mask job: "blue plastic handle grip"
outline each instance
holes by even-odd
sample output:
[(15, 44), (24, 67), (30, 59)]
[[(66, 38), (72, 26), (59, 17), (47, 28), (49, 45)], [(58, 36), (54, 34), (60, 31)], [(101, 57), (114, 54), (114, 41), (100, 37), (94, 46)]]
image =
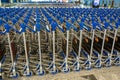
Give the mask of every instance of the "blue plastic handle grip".
[(97, 23), (93, 21), (92, 24), (93, 29), (96, 29)]
[(9, 33), (11, 28), (12, 27), (7, 24), (4, 24), (5, 32), (5, 33)]
[(107, 22), (106, 23), (105, 21), (104, 26), (105, 29), (110, 28), (110, 30), (113, 30), (113, 26), (111, 25)]
[(8, 24), (5, 24), (4, 27), (5, 27), (5, 31), (4, 34), (7, 33), (11, 32), (10, 31), (10, 30), (14, 30), (16, 33), (20, 33), (18, 30), (12, 27)]
[(22, 32), (26, 32), (26, 28), (27, 28), (32, 32), (37, 32), (35, 31), (34, 30), (23, 23), (21, 24), (20, 25), (22, 30), (20, 31)]
[(69, 30), (70, 30), (71, 25), (67, 20), (66, 22), (66, 29)]
[(26, 18), (24, 21), (24, 23), (26, 23), (27, 24), (29, 20), (29, 19)]
[(85, 20), (85, 18), (82, 18), (81, 21), (84, 22)]
[(105, 22), (104, 24), (104, 28), (107, 29), (109, 25), (109, 23)]
[(21, 30), (21, 32), (26, 32), (26, 28), (25, 24), (21, 23), (23, 24), (20, 24)]
[(16, 25), (17, 20), (16, 19), (12, 19), (13, 26), (15, 23)]
[(64, 19), (62, 18), (59, 19), (61, 24), (62, 23), (64, 22)]
[(71, 18), (71, 22), (74, 23), (76, 21), (75, 18)]
[(120, 24), (120, 19), (116, 22), (115, 26), (116, 24), (116, 28), (119, 28)]
[(71, 22), (66, 21), (66, 29), (69, 30), (72, 28), (76, 31), (78, 31), (78, 30), (75, 26), (70, 23)]
[(40, 21), (39, 17), (38, 19), (37, 17), (36, 22), (39, 23)]
[(36, 23), (36, 27), (37, 31), (40, 31), (41, 29), (41, 25), (38, 23)]
[(85, 23), (81, 22), (79, 24), (80, 30), (83, 30), (84, 24)]
[(58, 25), (57, 22), (54, 21), (51, 23), (52, 31), (55, 31)]

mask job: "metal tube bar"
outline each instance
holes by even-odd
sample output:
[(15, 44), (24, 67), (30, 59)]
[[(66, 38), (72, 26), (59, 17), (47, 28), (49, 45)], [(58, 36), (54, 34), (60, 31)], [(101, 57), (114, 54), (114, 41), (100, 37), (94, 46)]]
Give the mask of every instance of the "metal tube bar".
[(15, 77), (15, 74), (16, 76), (15, 71), (16, 73), (15, 68), (13, 56), (13, 52), (11, 46), (10, 37), (9, 33), (7, 33), (9, 46), (11, 58), (12, 66), (13, 70), (13, 74)]
[(104, 48), (105, 38), (106, 34), (106, 30), (105, 28), (103, 39), (101, 51), (101, 55), (100, 55), (102, 59), (102, 56)]
[(67, 61), (68, 59), (68, 52), (69, 54), (68, 49), (69, 45), (68, 47), (69, 43), (69, 31), (67, 29), (67, 41), (66, 52), (66, 56), (65, 60), (66, 64), (66, 70), (68, 67)]
[(42, 71), (42, 67), (41, 54), (41, 45), (40, 36), (40, 32), (38, 32), (38, 39), (39, 51), (39, 56), (40, 62), (39, 60), (40, 67), (40, 71)]
[(93, 53), (93, 49), (94, 39), (95, 30), (93, 30), (92, 36), (92, 40), (90, 52), (90, 58), (91, 58)]
[[(112, 56), (115, 44), (115, 41), (117, 34), (118, 29), (115, 29), (115, 32), (113, 42), (111, 51), (110, 56), (111, 59), (112, 57)], [(110, 59), (110, 63), (111, 65), (111, 61)]]
[(53, 31), (53, 68), (55, 72), (55, 31)]
[(29, 75), (29, 67), (28, 69), (29, 65), (29, 62), (28, 57), (27, 48), (26, 41), (25, 32), (23, 32), (23, 36), (24, 44), (25, 54), (26, 60), (27, 72)]
[(78, 54), (78, 58), (80, 58), (81, 49), (82, 47), (81, 48), (82, 44), (82, 30), (80, 30), (80, 34), (79, 41), (79, 49)]

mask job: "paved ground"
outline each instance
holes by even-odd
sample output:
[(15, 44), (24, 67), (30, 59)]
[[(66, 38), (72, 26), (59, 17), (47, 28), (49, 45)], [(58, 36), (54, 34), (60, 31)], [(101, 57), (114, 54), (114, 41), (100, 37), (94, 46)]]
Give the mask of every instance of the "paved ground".
[[(87, 71), (88, 70), (83, 70), (79, 72), (75, 72), (65, 73), (59, 73), (55, 75), (48, 74), (44, 76), (39, 76), (25, 77), (20, 77), (17, 79), (13, 79), (16, 80), (120, 80), (120, 67), (112, 67), (108, 68), (104, 68), (98, 69), (94, 69)], [(4, 79), (7, 80), (14, 80), (12, 79)], [(92, 75), (90, 76), (87, 75)]]

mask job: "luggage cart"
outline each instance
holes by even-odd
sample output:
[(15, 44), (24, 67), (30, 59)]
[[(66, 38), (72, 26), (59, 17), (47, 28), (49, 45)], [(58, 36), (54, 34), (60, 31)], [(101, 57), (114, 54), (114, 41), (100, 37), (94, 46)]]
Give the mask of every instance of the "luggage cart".
[[(58, 72), (58, 71), (56, 67), (55, 60), (55, 54), (56, 56), (55, 52), (56, 54), (55, 50), (56, 52), (55, 47), (55, 31), (57, 27), (57, 24), (47, 12), (46, 13), (44, 9), (41, 9), (42, 13), (44, 13), (44, 14), (46, 18), (49, 22), (49, 24), (51, 28), (49, 28), (46, 24), (47, 31), (51, 33), (48, 35), (51, 36), (52, 36), (52, 38), (52, 41), (51, 39), (50, 40), (50, 44), (52, 44), (52, 45), (49, 46), (52, 46), (53, 45), (52, 49), (52, 52), (50, 48), (50, 50), (49, 54), (52, 61), (51, 62), (47, 61), (49, 65), (50, 66), (46, 69), (51, 71), (48, 71), (53, 74), (59, 73)], [(50, 32), (50, 31), (51, 31), (52, 32)], [(50, 37), (48, 38), (50, 38), (51, 37)]]
[[(41, 50), (41, 39), (40, 35), (41, 27), (42, 27), (40, 23), (39, 24), (40, 21), (39, 16), (40, 18), (40, 14), (37, 14), (38, 12), (38, 8), (37, 7), (36, 13), (37, 15), (35, 16), (37, 16), (36, 23), (36, 27), (38, 35), (38, 42), (39, 46), (38, 44), (39, 48), (39, 64), (38, 62), (37, 67), (38, 73), (36, 74), (40, 75), (44, 75), (45, 73), (45, 71), (43, 69), (42, 61), (42, 57), (41, 53), (42, 55)], [(47, 37), (47, 36), (46, 35), (46, 37)]]
[[(16, 62), (15, 57), (16, 57), (16, 53), (15, 46), (13, 49), (14, 42), (11, 43), (9, 31), (10, 33), (11, 29), (15, 30), (18, 34), (18, 31), (10, 26), (11, 25), (5, 24), (4, 27), (5, 27), (5, 31), (4, 34), (6, 34), (8, 39), (8, 44), (10, 52), (12, 65), (11, 64), (10, 75), (11, 73), (10, 77), (15, 78), (17, 78), (19, 75), (20, 74), (16, 72), (16, 67), (15, 66)], [(14, 49), (14, 53), (13, 51)]]
[[(56, 7), (50, 8), (52, 7), (44, 8), (39, 8), (35, 7), (37, 8), (10, 8), (0, 9), (0, 44), (2, 44), (1, 50), (0, 48), (1, 56), (1, 65), (0, 70), (3, 74), (7, 74), (7, 77), (16, 78), (20, 76), (26, 75), (25, 76), (39, 75), (41, 76), (49, 73), (54, 74), (59, 73), (57, 72), (62, 72), (66, 73), (72, 71), (79, 71), (83, 69), (91, 70), (89, 69), (94, 68), (109, 67), (115, 65), (119, 66), (120, 65), (119, 44), (119, 28), (120, 24), (119, 9), (107, 9), (77, 8), (64, 8)], [(7, 39), (8, 41), (5, 40)]]

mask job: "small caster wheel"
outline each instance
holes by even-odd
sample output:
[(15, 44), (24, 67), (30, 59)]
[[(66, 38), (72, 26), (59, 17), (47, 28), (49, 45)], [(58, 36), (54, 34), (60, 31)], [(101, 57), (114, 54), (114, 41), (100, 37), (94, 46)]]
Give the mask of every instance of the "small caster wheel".
[(100, 65), (99, 64), (98, 69), (101, 69), (102, 67), (102, 65)]
[(18, 78), (19, 77), (19, 73), (17, 72), (16, 71), (16, 76), (11, 77), (14, 78)]
[(101, 69), (101, 65), (96, 65), (95, 67), (99, 69)]
[(86, 67), (86, 70), (91, 70), (93, 68), (89, 67)]
[(45, 71), (43, 69), (42, 73), (39, 71), (36, 73), (41, 76), (45, 75)]
[(29, 77), (33, 75), (33, 72), (31, 70), (28, 75), (26, 71), (24, 74), (25, 76)]
[(68, 69), (64, 68), (63, 71), (65, 73), (66, 73), (70, 72), (70, 68), (66, 68)]
[(58, 73), (58, 72), (57, 68), (54, 72), (53, 69), (50, 73), (54, 75)]
[(15, 72), (17, 73), (15, 75), (11, 74), (10, 73), (10, 78), (14, 78), (14, 79), (19, 77), (19, 72)]
[(76, 68), (75, 66), (74, 71), (79, 72), (80, 70), (80, 66), (79, 69), (77, 66)]
[(96, 67), (99, 69), (101, 69), (101, 66)]

